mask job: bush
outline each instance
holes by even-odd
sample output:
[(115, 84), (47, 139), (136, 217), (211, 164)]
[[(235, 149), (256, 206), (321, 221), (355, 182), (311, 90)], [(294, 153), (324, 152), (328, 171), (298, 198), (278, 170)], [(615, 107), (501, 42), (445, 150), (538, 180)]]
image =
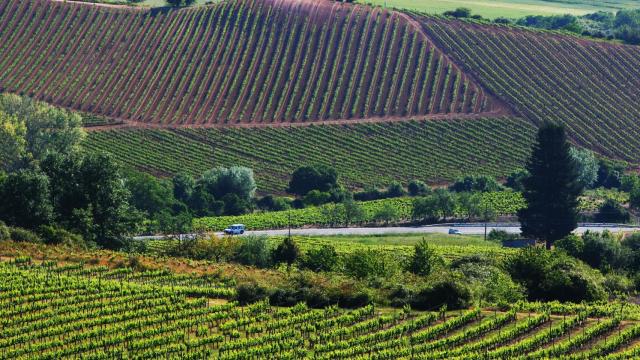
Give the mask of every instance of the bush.
[(418, 310), (436, 310), (446, 305), (448, 310), (464, 309), (470, 306), (472, 299), (472, 295), (470, 289), (462, 281), (455, 279), (449, 279), (440, 281), (418, 292), (413, 298), (412, 303), (412, 307)]
[(303, 196), (310, 192), (312, 190), (318, 190), (322, 192), (327, 192), (336, 187), (337, 187), (338, 175), (335, 169), (331, 167), (322, 165), (316, 165), (314, 166), (306, 166), (296, 169), (292, 175), (288, 188), (288, 192), (296, 195)]
[(364, 291), (357, 291), (353, 293), (345, 293), (341, 294), (338, 303), (339, 306), (343, 308), (350, 308), (350, 309), (362, 307), (370, 304), (373, 300), (371, 296), (368, 292)]
[(458, 18), (467, 18), (471, 17), (471, 9), (462, 7), (461, 7), (451, 11), (445, 11), (442, 15)]
[(265, 268), (271, 266), (271, 257), (266, 236), (247, 236), (242, 239), (241, 244), (235, 257), (236, 261), (244, 265), (255, 266), (261, 268)]
[(457, 179), (454, 184), (450, 186), (450, 190), (456, 192), (490, 192), (501, 191), (505, 189), (497, 182), (495, 178), (484, 175), (474, 176), (476, 175), (468, 175), (463, 178)]
[(517, 234), (511, 234), (504, 230), (502, 230), (492, 229), (487, 236), (488, 240), (496, 242), (501, 243), (505, 241), (511, 241), (520, 239), (520, 236)]
[(412, 180), (408, 185), (408, 191), (409, 195), (413, 197), (418, 196), (423, 196), (428, 194), (431, 190), (425, 183), (419, 180)]
[(281, 211), (290, 209), (292, 204), (292, 200), (288, 198), (284, 197), (275, 197), (271, 195), (266, 195), (256, 202), (258, 207), (263, 210), (274, 211)]
[(582, 258), (584, 250), (585, 245), (583, 239), (579, 236), (572, 234), (558, 241), (554, 244), (557, 249), (561, 249), (571, 256), (577, 258)]
[(600, 207), (597, 214), (595, 215), (594, 219), (596, 222), (609, 223), (626, 223), (630, 222), (630, 215), (627, 209), (626, 209), (616, 201), (613, 199), (607, 199)]
[(584, 245), (582, 253), (579, 258), (591, 266), (599, 269), (603, 271), (608, 271), (612, 268), (622, 268), (626, 266), (627, 262), (627, 253), (623, 248), (619, 240), (611, 233), (606, 231), (600, 233), (588, 231), (583, 234), (582, 238)]
[(434, 249), (430, 247), (426, 241), (422, 240), (414, 246), (414, 253), (411, 258), (408, 271), (418, 275), (425, 276), (429, 275), (435, 268), (444, 264), (444, 260), (438, 255)]
[(275, 264), (283, 263), (287, 263), (288, 266), (290, 266), (297, 260), (300, 255), (300, 250), (297, 244), (296, 244), (291, 237), (286, 237), (274, 250), (272, 254), (273, 260)]
[(515, 191), (521, 192), (524, 190), (523, 181), (529, 174), (527, 170), (521, 169), (515, 171), (508, 176), (505, 185)]
[(0, 241), (7, 240), (9, 240), (11, 237), (11, 233), (9, 227), (7, 227), (5, 223), (1, 221), (0, 222)]
[(622, 294), (628, 294), (634, 291), (635, 285), (633, 281), (622, 274), (613, 273), (605, 275), (604, 286), (608, 293), (613, 295)]
[(39, 244), (44, 242), (42, 240), (36, 233), (22, 228), (18, 228), (12, 227), (14, 228), (10, 228), (10, 237), (13, 241), (20, 242), (27, 242)]
[(328, 192), (324, 192), (317, 190), (311, 190), (305, 195), (303, 199), (303, 203), (307, 206), (319, 206), (330, 202), (331, 198), (331, 194)]
[(42, 226), (37, 230), (44, 243), (49, 244), (57, 245), (62, 244), (70, 246), (77, 247), (85, 248), (86, 245), (81, 236), (70, 232), (62, 228), (54, 226)]
[(261, 286), (256, 283), (248, 283), (244, 284), (241, 284), (236, 287), (236, 298), (240, 305), (245, 305), (257, 302), (266, 298), (269, 296), (267, 289)]
[(526, 288), (528, 293), (528, 301), (552, 301), (573, 302), (605, 300), (607, 296), (603, 286), (603, 277), (599, 272), (590, 268), (586, 265), (562, 252), (546, 250), (541, 248), (530, 247), (522, 250), (507, 259), (505, 267), (512, 279)]
[(385, 194), (387, 198), (393, 198), (405, 196), (407, 194), (404, 188), (401, 184), (397, 182), (392, 182), (388, 187)]
[(338, 256), (334, 247), (330, 245), (322, 245), (321, 247), (308, 250), (301, 260), (301, 267), (309, 269), (315, 272), (325, 271), (324, 272), (332, 271), (338, 266)]
[(345, 271), (348, 275), (358, 279), (364, 279), (368, 277), (385, 276), (388, 272), (387, 264), (385, 263), (385, 259), (379, 252), (372, 250), (356, 250), (345, 257)]

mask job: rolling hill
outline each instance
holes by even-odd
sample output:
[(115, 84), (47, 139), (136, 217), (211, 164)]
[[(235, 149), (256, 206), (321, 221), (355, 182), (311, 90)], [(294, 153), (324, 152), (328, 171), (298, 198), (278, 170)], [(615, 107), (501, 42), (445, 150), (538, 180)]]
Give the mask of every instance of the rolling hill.
[(417, 177), (437, 184), (467, 173), (485, 173), (501, 177), (524, 164), (537, 125), (549, 120), (566, 124), (573, 142), (605, 156), (638, 164), (640, 119), (640, 48), (579, 38), (564, 34), (450, 19), (326, 1), (231, 0), (211, 5), (177, 10), (98, 6), (45, 0), (9, 0), (0, 5), (0, 90), (28, 95), (52, 104), (118, 120), (119, 125), (96, 126), (85, 143), (89, 149), (109, 151), (127, 165), (163, 176), (186, 170), (195, 175), (212, 166), (248, 165), (255, 169), (263, 191), (281, 191), (288, 175), (298, 166), (317, 162), (336, 166), (349, 186), (383, 185), (393, 180), (407, 181)]

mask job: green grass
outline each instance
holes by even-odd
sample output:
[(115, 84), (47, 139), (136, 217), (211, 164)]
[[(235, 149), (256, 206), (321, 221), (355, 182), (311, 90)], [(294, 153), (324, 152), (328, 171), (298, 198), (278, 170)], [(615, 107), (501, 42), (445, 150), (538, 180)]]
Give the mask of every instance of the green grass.
[(402, 9), (416, 10), (432, 14), (440, 14), (448, 10), (452, 10), (459, 7), (466, 7), (471, 9), (474, 13), (490, 19), (500, 17), (517, 18), (529, 15), (552, 15), (565, 14), (582, 15), (599, 11), (616, 11), (622, 8), (632, 8), (640, 7), (640, 1), (606, 1), (598, 2), (587, 0), (548, 1), (540, 0), (421, 0), (417, 1), (409, 0), (369, 0), (360, 2)]

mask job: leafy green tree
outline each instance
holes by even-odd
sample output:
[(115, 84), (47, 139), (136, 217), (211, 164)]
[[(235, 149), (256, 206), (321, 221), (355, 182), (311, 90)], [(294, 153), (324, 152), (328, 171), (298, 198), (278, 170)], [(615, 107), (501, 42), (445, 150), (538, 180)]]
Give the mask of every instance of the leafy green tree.
[(345, 227), (353, 223), (358, 223), (363, 221), (365, 217), (364, 211), (360, 205), (352, 199), (350, 198), (344, 200), (341, 204), (344, 210)]
[(127, 180), (126, 184), (128, 189), (131, 193), (131, 204), (141, 211), (144, 211), (151, 216), (163, 211), (170, 211), (176, 201), (173, 194), (172, 184), (145, 173), (135, 172), (130, 172), (127, 176)]
[(195, 2), (195, 0), (166, 0), (167, 4), (170, 6), (175, 7), (190, 6), (194, 4)]
[(505, 185), (515, 191), (522, 192), (524, 189), (523, 180), (528, 177), (529, 173), (524, 169), (520, 169), (511, 173), (507, 178)]
[(384, 222), (387, 226), (391, 222), (398, 220), (399, 215), (397, 210), (392, 204), (386, 203), (379, 209), (378, 209), (374, 215), (374, 220), (380, 222)]
[(632, 209), (640, 209), (640, 186), (633, 188), (630, 193), (629, 204)]
[(433, 194), (434, 198), (435, 196), (436, 205), (441, 216), (446, 219), (452, 217), (455, 213), (456, 201), (454, 197), (450, 192), (443, 189), (436, 189)]
[(81, 127), (82, 119), (78, 114), (50, 106), (46, 104), (34, 101), (26, 97), (8, 94), (0, 95), (0, 111), (5, 114), (0, 116), (1, 142), (0, 148), (3, 167), (10, 163), (8, 170), (13, 170), (30, 165), (43, 159), (48, 153), (55, 152), (65, 154), (78, 151), (85, 134)]
[(410, 260), (409, 271), (415, 274), (423, 276), (429, 275), (436, 267), (444, 264), (443, 260), (432, 247), (430, 247), (427, 241), (423, 239), (414, 246), (414, 252)]
[(294, 263), (295, 263), (300, 256), (300, 250), (298, 246), (295, 242), (291, 237), (286, 237), (274, 250), (272, 255), (274, 263), (286, 263), (289, 268)]
[(255, 266), (261, 268), (268, 268), (271, 264), (271, 256), (268, 244), (268, 239), (264, 236), (247, 236), (242, 238), (241, 244), (235, 257), (238, 262), (244, 265)]
[(626, 223), (630, 222), (630, 215), (627, 209), (626, 210), (623, 206), (613, 199), (607, 199), (599, 208), (598, 212), (593, 219), (597, 222), (606, 223)]
[(458, 194), (458, 201), (460, 209), (466, 214), (468, 219), (476, 218), (480, 216), (482, 211), (482, 198), (480, 194), (476, 193), (470, 193), (467, 192)]
[(468, 175), (464, 177), (459, 179), (458, 179), (450, 186), (450, 190), (456, 192), (473, 192), (477, 191), (482, 192), (487, 192), (502, 191), (503, 187), (497, 182), (495, 178), (489, 176), (483, 175), (475, 176), (477, 175)]
[(438, 219), (439, 214), (437, 201), (435, 196), (427, 196), (414, 199), (413, 202), (412, 217), (415, 219), (421, 219), (427, 221), (434, 221)]
[(570, 150), (570, 154), (573, 159), (577, 165), (578, 170), (579, 174), (579, 180), (584, 188), (591, 188), (595, 183), (597, 179), (598, 175), (599, 166), (598, 161), (593, 152), (586, 149), (580, 149), (573, 147)]
[(423, 181), (417, 180), (412, 180), (408, 185), (408, 191), (409, 195), (413, 197), (418, 196), (423, 196), (429, 194), (431, 190)]
[(384, 276), (388, 274), (388, 270), (383, 256), (379, 252), (371, 250), (356, 250), (347, 255), (344, 261), (345, 271), (348, 275), (358, 279), (364, 279), (369, 277)]
[(392, 182), (388, 187), (385, 194), (387, 198), (393, 198), (405, 196), (407, 193), (402, 185), (398, 182)]
[(254, 195), (256, 190), (256, 184), (254, 178), (254, 174), (252, 170), (246, 167), (235, 166), (228, 168), (218, 167), (204, 173), (198, 183), (202, 185), (207, 191), (217, 199), (221, 199), (226, 195), (231, 193), (237, 195), (241, 200), (250, 201)]
[(189, 205), (189, 203), (192, 195), (194, 191), (195, 185), (195, 180), (188, 174), (181, 173), (174, 176), (172, 180), (173, 188), (173, 195), (175, 199)]
[(319, 190), (315, 189), (310, 191), (305, 195), (303, 199), (303, 203), (308, 206), (319, 206), (326, 203), (330, 202), (331, 194), (327, 192), (323, 192)]
[(338, 264), (338, 255), (334, 247), (330, 245), (322, 245), (320, 247), (309, 249), (303, 257), (302, 256), (301, 266), (316, 272), (327, 272), (335, 270)]
[(33, 170), (21, 170), (9, 174), (0, 184), (0, 219), (11, 226), (16, 226), (31, 229), (36, 229), (42, 225), (50, 224), (53, 219), (53, 207), (50, 199), (49, 178), (43, 173)]
[(523, 181), (524, 189), (523, 195), (528, 206), (517, 213), (520, 221), (523, 235), (545, 241), (549, 250), (554, 242), (568, 235), (577, 227), (578, 211), (578, 197), (582, 192), (583, 188), (579, 179), (578, 168), (570, 153), (570, 146), (567, 140), (564, 127), (558, 125), (546, 124), (539, 129), (537, 140), (527, 164), (527, 169), (530, 175)]
[(312, 166), (304, 166), (296, 169), (292, 175), (288, 188), (289, 193), (303, 196), (313, 190), (318, 190), (322, 192), (327, 192), (338, 186), (338, 175), (335, 169), (331, 167), (323, 165), (316, 165)]

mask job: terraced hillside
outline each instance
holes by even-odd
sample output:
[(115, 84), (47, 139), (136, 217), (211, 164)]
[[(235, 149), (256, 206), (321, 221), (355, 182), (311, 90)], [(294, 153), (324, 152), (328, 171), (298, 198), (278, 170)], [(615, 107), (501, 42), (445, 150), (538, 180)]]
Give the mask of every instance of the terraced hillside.
[(387, 186), (393, 180), (407, 182), (412, 179), (424, 179), (433, 182), (444, 182), (469, 173), (478, 173), (505, 176), (523, 164), (528, 155), (535, 132), (535, 126), (518, 119), (506, 118), (482, 118), (476, 119), (413, 121), (341, 125), (319, 125), (299, 127), (281, 127), (210, 129), (122, 129), (90, 132), (85, 146), (91, 150), (111, 152), (122, 162), (134, 168), (165, 176), (185, 171), (197, 176), (213, 166), (243, 165), (254, 169), (259, 190), (263, 192), (284, 192), (290, 175), (298, 166), (306, 164), (325, 164), (334, 166), (340, 174), (342, 181), (352, 187), (371, 185)]
[(637, 164), (640, 147), (640, 47), (589, 41), (570, 36), (501, 26), (483, 25), (459, 21), (417, 17), (431, 39), (475, 77), (488, 89), (510, 105), (515, 112), (536, 124), (551, 121), (565, 124), (574, 142), (610, 157), (621, 158)]
[[(173, 286), (158, 286), (155, 281), (164, 277), (151, 272), (132, 275), (125, 271), (71, 266), (59, 267), (54, 263), (31, 264), (29, 258), (16, 258), (12, 263), (0, 262), (0, 310), (3, 330), (0, 339), (0, 359), (59, 359), (73, 356), (88, 359), (128, 358), (133, 359), (248, 359), (267, 358), (292, 359), (537, 359), (566, 357), (572, 359), (636, 359), (640, 351), (637, 341), (640, 334), (640, 324), (615, 315), (617, 310), (606, 311), (603, 318), (599, 308), (582, 305), (574, 312), (569, 310), (560, 314), (548, 312), (519, 313), (516, 308), (503, 312), (474, 309), (457, 312), (380, 311), (371, 305), (354, 310), (343, 310), (333, 307), (317, 310), (301, 304), (288, 308), (275, 308), (262, 301), (242, 308), (233, 302), (223, 302), (213, 305), (205, 297), (172, 291)], [(130, 278), (145, 278), (142, 285)], [(176, 281), (188, 282), (188, 276)]]
[(325, 1), (231, 0), (216, 5), (179, 10), (154, 10), (118, 9), (43, 0), (5, 0), (0, 6), (0, 90), (26, 94), (54, 104), (127, 120), (168, 124), (213, 124), (264, 123), (456, 113), (475, 113), (501, 109), (424, 36), (419, 27), (401, 13)]

